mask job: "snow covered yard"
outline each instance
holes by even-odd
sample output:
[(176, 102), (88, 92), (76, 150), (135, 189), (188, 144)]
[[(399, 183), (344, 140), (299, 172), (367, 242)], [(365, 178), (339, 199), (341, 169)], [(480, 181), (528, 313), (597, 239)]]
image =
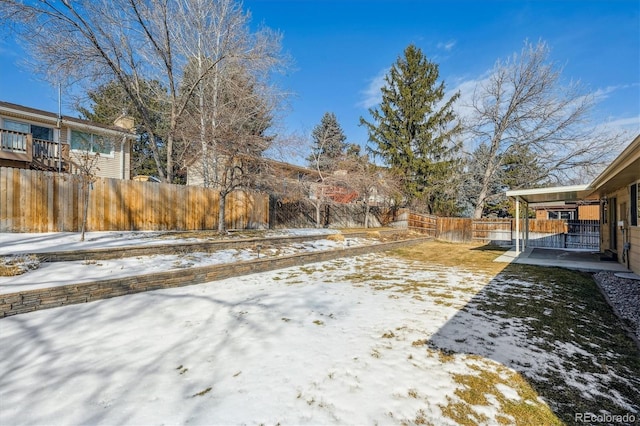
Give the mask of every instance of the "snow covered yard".
[(342, 259), (188, 287), (144, 293), (0, 319), (0, 424), (476, 424), (558, 424), (572, 421), (576, 412), (640, 415), (640, 357), (633, 343), (624, 336), (611, 312), (584, 274), (545, 268), (510, 266), (499, 274), (487, 260), (496, 254), (458, 245), (431, 243), (410, 250)]
[[(108, 279), (128, 277), (149, 273), (231, 263), (251, 260), (259, 258), (274, 257), (320, 251), (340, 249), (349, 246), (351, 247), (376, 244), (380, 241), (375, 239), (359, 238), (346, 238), (343, 242), (325, 239), (290, 243), (276, 246), (265, 241), (259, 248), (253, 247), (238, 249), (225, 249), (212, 252), (184, 251), (178, 254), (138, 256), (107, 260), (91, 260), (37, 263), (29, 265), (29, 257), (21, 261), (20, 255), (6, 258), (15, 259), (30, 272), (18, 275), (0, 276), (0, 294), (31, 290)], [(103, 248), (106, 241), (102, 240), (98, 247)], [(159, 241), (156, 237), (148, 241)], [(0, 267), (3, 258), (0, 254)], [(128, 243), (135, 240), (127, 239)]]

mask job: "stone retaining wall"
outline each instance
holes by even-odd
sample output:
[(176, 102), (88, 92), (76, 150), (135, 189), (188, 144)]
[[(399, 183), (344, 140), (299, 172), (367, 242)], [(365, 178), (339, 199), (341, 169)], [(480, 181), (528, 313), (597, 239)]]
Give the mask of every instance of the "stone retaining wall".
[[(158, 244), (142, 246), (126, 246), (96, 249), (59, 251), (33, 254), (42, 262), (55, 262), (87, 260), (106, 260), (141, 256), (181, 254), (187, 252), (211, 252), (219, 250), (249, 248), (259, 244), (263, 246), (288, 244), (294, 242), (313, 241), (326, 239), (329, 234), (321, 234), (319, 235), (273, 237), (265, 238), (237, 239), (191, 242), (166, 244)], [(407, 232), (402, 230), (377, 230), (372, 228), (369, 232), (363, 231), (344, 232), (343, 235), (350, 238), (365, 237), (371, 232), (377, 232), (381, 235), (395, 234)]]
[(226, 264), (190, 268), (93, 282), (72, 284), (56, 287), (4, 294), (0, 294), (0, 318), (33, 311), (86, 302), (154, 290), (192, 285), (233, 277), (295, 266), (376, 252), (385, 251), (418, 244), (431, 240), (427, 237), (371, 245), (269, 258)]

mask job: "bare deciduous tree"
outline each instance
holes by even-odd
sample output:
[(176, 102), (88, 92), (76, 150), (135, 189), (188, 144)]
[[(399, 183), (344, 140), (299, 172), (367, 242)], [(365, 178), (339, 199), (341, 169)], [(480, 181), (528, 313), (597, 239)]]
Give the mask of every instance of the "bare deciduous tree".
[(96, 180), (96, 173), (100, 170), (98, 164), (100, 152), (92, 152), (90, 143), (81, 143), (80, 149), (71, 151), (71, 157), (72, 167), (79, 176), (81, 188), (83, 210), (81, 228), (81, 241), (85, 241), (85, 233), (87, 226), (89, 201), (90, 197), (90, 192), (93, 188), (93, 184)]
[(486, 202), (498, 194), (494, 191), (504, 160), (522, 150), (535, 157), (538, 174), (530, 177), (526, 185), (533, 185), (542, 181), (558, 183), (572, 182), (577, 176), (592, 175), (615, 154), (620, 143), (620, 138), (596, 131), (587, 121), (595, 100), (577, 83), (561, 85), (561, 69), (549, 61), (549, 48), (544, 42), (534, 45), (526, 43), (521, 53), (505, 61), (498, 61), (486, 82), (475, 90), (472, 106), (474, 113), (466, 128), (477, 145), (484, 144), (485, 150), (481, 167), (484, 171), (480, 179), (479, 191), (475, 198), (474, 217), (480, 218)]
[[(180, 126), (185, 138), (195, 142), (191, 145), (193, 151), (190, 172), (198, 175), (203, 185), (216, 188), (219, 192), (220, 202), (219, 231), (224, 231), (224, 216), (226, 196), (236, 189), (250, 189), (257, 186), (267, 164), (262, 154), (271, 144), (273, 136), (266, 134), (272, 123), (273, 100), (254, 77), (245, 73), (239, 68), (232, 68), (227, 65), (217, 86), (215, 96), (208, 96), (202, 102), (198, 99), (197, 103), (185, 116), (185, 121)], [(205, 124), (203, 133), (200, 124)]]
[[(320, 123), (314, 130), (312, 136), (314, 140), (313, 149), (307, 160), (309, 164), (318, 174), (309, 176), (301, 182), (305, 187), (306, 192), (309, 194), (309, 200), (315, 209), (316, 215), (316, 228), (322, 227), (321, 218), (322, 208), (331, 201), (329, 195), (331, 187), (335, 183), (332, 179), (332, 173), (338, 166), (337, 162), (332, 163), (327, 160), (330, 150), (326, 148), (334, 143), (334, 133), (332, 129)], [(343, 143), (342, 138), (339, 142)]]
[[(201, 82), (216, 73), (221, 62), (232, 58), (244, 65), (264, 62), (264, 55), (276, 57), (280, 37), (267, 29), (252, 33), (247, 30), (246, 22), (237, 22), (237, 18), (247, 18), (234, 0), (209, 1), (201, 0), (57, 0), (44, 0), (24, 3), (11, 0), (0, 0), (0, 23), (13, 27), (34, 57), (34, 71), (57, 82), (77, 83), (82, 82), (93, 88), (111, 81), (117, 82), (131, 100), (147, 134), (161, 178), (171, 183), (174, 169), (174, 152), (179, 122), (190, 102), (202, 87)], [(183, 84), (183, 72), (191, 60), (206, 58), (187, 84)], [(152, 86), (158, 89), (155, 98), (150, 101), (146, 82), (158, 82)], [(166, 148), (166, 162), (160, 162), (160, 140)], [(163, 126), (157, 127), (157, 113), (164, 115)]]
[(378, 205), (382, 203), (388, 205), (393, 204), (395, 200), (401, 199), (402, 193), (402, 186), (399, 180), (393, 177), (389, 170), (370, 163), (367, 155), (360, 156), (354, 155), (346, 155), (344, 159), (340, 162), (340, 168), (346, 172), (343, 176), (343, 181), (338, 183), (354, 191), (358, 194), (357, 200), (364, 206), (364, 227), (368, 229), (370, 221), (370, 212), (372, 203)]

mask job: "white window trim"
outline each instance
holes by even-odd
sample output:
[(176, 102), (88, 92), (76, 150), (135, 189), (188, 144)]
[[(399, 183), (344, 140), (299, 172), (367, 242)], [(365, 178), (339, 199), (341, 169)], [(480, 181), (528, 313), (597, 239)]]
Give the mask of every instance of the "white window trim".
[[(89, 131), (85, 131), (71, 128), (67, 128), (67, 140), (69, 145), (72, 152), (82, 152), (84, 150), (71, 148), (72, 131), (75, 131), (83, 133), (87, 133), (93, 135), (101, 135), (94, 132)], [(115, 147), (116, 143), (115, 140), (112, 144), (112, 149), (109, 154), (100, 152), (100, 157), (111, 158), (115, 158), (115, 151), (116, 153)], [(106, 135), (104, 137), (112, 137)]]

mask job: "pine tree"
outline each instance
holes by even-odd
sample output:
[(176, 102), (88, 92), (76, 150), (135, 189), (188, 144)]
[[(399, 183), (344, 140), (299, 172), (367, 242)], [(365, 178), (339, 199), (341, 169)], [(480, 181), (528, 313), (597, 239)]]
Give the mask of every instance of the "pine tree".
[(361, 118), (359, 122), (367, 128), (369, 135), (369, 152), (382, 159), (403, 182), (406, 201), (429, 213), (452, 214), (456, 211), (455, 180), (459, 170), (459, 163), (456, 157), (459, 146), (453, 143), (454, 136), (461, 132), (461, 128), (452, 109), (452, 104), (460, 95), (456, 94), (444, 103), (445, 89), (444, 82), (438, 82), (439, 74), (438, 65), (428, 60), (419, 48), (411, 44), (404, 50), (404, 57), (399, 57), (385, 77), (385, 84), (382, 90), (382, 101), (378, 108), (369, 109), (373, 123)]
[(334, 113), (326, 112), (323, 116), (320, 123), (313, 129), (312, 134), (313, 143), (312, 150), (312, 154), (306, 158), (310, 167), (324, 171), (330, 171), (334, 169), (347, 148), (347, 144), (345, 143), (346, 137)]

